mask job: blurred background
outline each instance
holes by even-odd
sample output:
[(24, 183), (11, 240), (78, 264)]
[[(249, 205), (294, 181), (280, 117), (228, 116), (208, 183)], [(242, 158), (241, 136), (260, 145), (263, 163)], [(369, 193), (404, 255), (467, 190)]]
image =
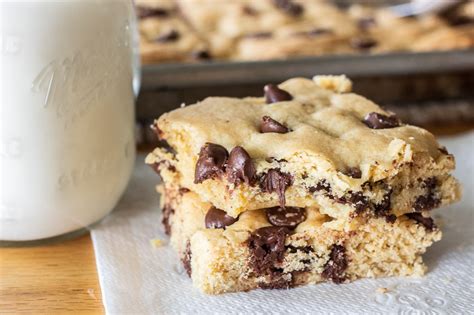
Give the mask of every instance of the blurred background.
[(290, 77), (299, 76), (311, 77), (316, 74), (347, 74), (354, 82), (354, 91), (361, 94), (395, 112), (406, 122), (423, 126), (442, 134), (469, 129), (474, 120), (474, 1), (440, 0), (388, 1), (272, 0), (137, 0), (136, 5), (142, 73), (141, 90), (138, 98), (137, 111), (139, 143), (147, 145), (156, 138), (147, 126), (162, 113), (177, 107), (182, 103), (191, 104), (208, 96), (261, 96), (263, 84), (280, 82)]

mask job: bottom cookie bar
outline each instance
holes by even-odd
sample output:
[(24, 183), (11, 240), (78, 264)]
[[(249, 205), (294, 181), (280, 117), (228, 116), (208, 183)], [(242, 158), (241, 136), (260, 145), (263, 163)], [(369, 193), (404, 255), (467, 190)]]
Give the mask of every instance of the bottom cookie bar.
[(320, 214), (316, 208), (271, 208), (244, 212), (236, 219), (200, 200), (198, 195), (186, 189), (168, 189), (162, 198), (164, 206), (164, 222), (171, 239), (172, 246), (180, 253), (183, 263), (195, 286), (206, 293), (213, 294), (228, 292), (245, 291), (257, 288), (271, 289), (284, 288), (327, 281), (338, 283), (348, 282), (360, 278), (370, 278), (392, 276), (419, 276), (424, 274), (426, 268), (422, 261), (421, 254), (435, 241), (441, 240), (441, 233), (430, 218), (422, 217), (419, 213), (400, 216), (391, 222), (383, 218), (375, 218), (360, 224), (353, 230), (339, 230), (330, 217)]

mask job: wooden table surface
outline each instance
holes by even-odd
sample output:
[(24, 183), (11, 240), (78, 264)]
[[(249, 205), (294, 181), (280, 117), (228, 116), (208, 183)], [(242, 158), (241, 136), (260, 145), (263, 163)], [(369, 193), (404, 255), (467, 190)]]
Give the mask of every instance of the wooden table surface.
[[(31, 247), (0, 248), (0, 313), (60, 314), (69, 313), (100, 314), (104, 313), (91, 238), (88, 234), (79, 238), (61, 243)], [(454, 126), (432, 126), (427, 128), (438, 135), (454, 134), (474, 129), (474, 124), (458, 124)]]
[(91, 238), (88, 234), (79, 238), (55, 244), (30, 247), (0, 248), (0, 313), (60, 314), (70, 313), (79, 314), (104, 314)]

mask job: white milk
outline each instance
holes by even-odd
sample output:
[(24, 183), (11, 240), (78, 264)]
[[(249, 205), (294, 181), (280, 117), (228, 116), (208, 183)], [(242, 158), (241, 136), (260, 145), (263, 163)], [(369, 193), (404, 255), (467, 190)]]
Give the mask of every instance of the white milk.
[(133, 131), (134, 117), (132, 81), (132, 57), (130, 41), (130, 28), (132, 9), (131, 0), (102, 0), (37, 1), (28, 3), (16, 1), (7, 2), (0, 0), (1, 96), (1, 129), (0, 155), (1, 159), (0, 214), (0, 240), (19, 241), (46, 238), (63, 234), (79, 229), (99, 220), (112, 210), (125, 188), (131, 173), (135, 156)]

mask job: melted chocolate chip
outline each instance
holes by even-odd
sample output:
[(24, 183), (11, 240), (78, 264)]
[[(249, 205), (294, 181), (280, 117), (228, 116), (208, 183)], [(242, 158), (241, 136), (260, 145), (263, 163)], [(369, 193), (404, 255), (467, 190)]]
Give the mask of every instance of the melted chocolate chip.
[(278, 207), (273, 207), (265, 209), (266, 215), (268, 220), (272, 225), (277, 226), (281, 226), (290, 228), (294, 228), (306, 219), (306, 211), (304, 208), (292, 207), (284, 207), (286, 208)]
[(304, 10), (303, 6), (297, 3), (295, 3), (291, 0), (275, 0), (273, 1), (275, 5), (275, 6), (283, 11), (288, 14), (297, 17), (295, 16), (300, 16), (304, 11)]
[(205, 227), (209, 229), (225, 229), (225, 227), (230, 225), (236, 222), (238, 219), (228, 215), (225, 211), (218, 209), (214, 207), (211, 207), (208, 211), (205, 217)]
[(333, 199), (337, 202), (343, 204), (350, 204), (355, 208), (357, 213), (361, 213), (369, 207), (369, 203), (368, 198), (364, 196), (362, 192), (356, 192), (348, 191), (344, 196), (340, 197), (332, 195), (328, 195), (329, 198)]
[(427, 230), (432, 231), (438, 227), (435, 224), (433, 219), (429, 217), (425, 217), (420, 213), (407, 213), (406, 216), (411, 219), (424, 226)]
[(226, 167), (226, 172), (228, 181), (236, 185), (242, 182), (252, 185), (255, 181), (255, 176), (256, 172), (255, 167), (252, 160), (250, 156), (244, 148), (238, 146), (233, 148), (229, 155)]
[(150, 17), (165, 17), (169, 16), (169, 11), (165, 9), (161, 8), (155, 8), (147, 7), (137, 6), (137, 14), (140, 19), (142, 19)]
[(436, 195), (437, 179), (434, 177), (432, 177), (427, 179), (422, 182), (422, 187), (426, 189), (426, 193), (417, 197), (413, 205), (413, 209), (417, 212), (431, 210), (437, 207), (442, 202)]
[(397, 218), (396, 215), (391, 214), (391, 215), (386, 216), (385, 219), (387, 223), (393, 223), (395, 222)]
[(399, 120), (395, 115), (389, 116), (382, 114), (374, 112), (370, 112), (372, 113), (367, 114), (363, 121), (369, 128), (374, 129), (381, 129), (392, 128), (400, 126), (400, 122)]
[(179, 190), (178, 190), (181, 195), (187, 193), (191, 191), (189, 189), (184, 187), (180, 187)]
[(365, 18), (360, 18), (357, 23), (360, 29), (365, 31), (372, 27), (376, 25), (376, 22), (374, 18), (372, 17), (363, 17)]
[(175, 30), (171, 30), (161, 35), (155, 39), (156, 42), (165, 43), (169, 42), (173, 42), (179, 39), (180, 37), (180, 33)]
[(348, 195), (349, 196), (345, 198), (346, 202), (352, 204), (355, 208), (358, 213), (362, 212), (368, 208), (369, 204), (368, 198), (364, 196), (362, 192), (355, 192), (349, 191)]
[(278, 277), (273, 276), (270, 282), (268, 283), (266, 282), (262, 282), (258, 283), (258, 287), (265, 290), (268, 289), (272, 289), (270, 290), (277, 289), (288, 289), (293, 286), (292, 285), (292, 281), (290, 280), (292, 279), (288, 280), (283, 277), (282, 276)]
[(255, 16), (258, 15), (258, 12), (253, 8), (249, 6), (246, 5), (242, 7), (242, 12), (247, 15), (251, 16)]
[(158, 141), (157, 146), (158, 147), (163, 149), (169, 153), (171, 153), (174, 157), (177, 153), (176, 151), (166, 140), (162, 139)]
[(438, 150), (442, 153), (448, 155), (446, 154), (450, 154), (449, 153), (446, 147), (439, 147)]
[(316, 28), (308, 31), (304, 31), (296, 32), (292, 35), (301, 36), (305, 36), (316, 37), (322, 35), (330, 34), (334, 32), (330, 29), (324, 28)]
[(431, 177), (426, 179), (425, 179), (422, 184), (422, 187), (426, 189), (430, 190), (430, 191), (435, 189), (437, 185), (437, 181), (436, 177)]
[(389, 189), (387, 193), (385, 193), (380, 203), (374, 204), (374, 212), (376, 216), (381, 217), (385, 216), (389, 220), (391, 219), (387, 217), (390, 216), (391, 203), (391, 199), (392, 189)]
[(207, 50), (196, 50), (198, 51), (193, 51), (192, 54), (193, 59), (200, 60), (211, 60), (212, 58), (210, 54)]
[(228, 153), (226, 149), (222, 146), (217, 144), (207, 143), (201, 148), (195, 170), (195, 177), (194, 182), (195, 184), (200, 183), (207, 179), (214, 178), (224, 172), (224, 166), (226, 161), (228, 157)]
[(272, 37), (272, 33), (270, 32), (258, 32), (254, 33), (250, 33), (243, 36), (244, 38), (255, 39), (259, 39), (268, 38)]
[(455, 17), (451, 17), (448, 19), (448, 23), (452, 26), (461, 26), (470, 24), (474, 24), (474, 18), (469, 16), (453, 16)]
[(367, 50), (376, 46), (377, 44), (378, 43), (374, 40), (369, 38), (353, 38), (351, 41), (351, 46), (356, 49), (361, 50)]
[(439, 206), (440, 202), (439, 198), (435, 197), (433, 194), (430, 194), (426, 195), (418, 196), (415, 201), (413, 207), (414, 210), (418, 212), (431, 210)]
[(314, 250), (311, 246), (297, 247), (290, 245), (288, 245), (287, 248), (288, 252), (291, 253), (295, 253), (299, 251), (307, 254), (315, 252), (314, 251)]
[(261, 121), (260, 128), (260, 132), (263, 133), (287, 133), (289, 130), (286, 126), (282, 124), (268, 116), (263, 116)]
[(260, 187), (264, 193), (265, 192), (271, 193), (276, 192), (278, 195), (281, 207), (285, 207), (286, 202), (285, 193), (286, 189), (293, 184), (293, 178), (290, 174), (282, 172), (278, 169), (270, 169), (260, 180)]
[(331, 187), (329, 183), (324, 179), (322, 179), (314, 186), (309, 187), (309, 191), (312, 193), (322, 191), (329, 193), (331, 192)]
[(343, 246), (336, 244), (332, 246), (328, 261), (325, 265), (323, 270), (322, 275), (325, 279), (330, 280), (337, 284), (341, 283), (345, 281), (345, 271), (348, 266), (348, 262), (345, 249)]
[(162, 223), (164, 227), (165, 233), (170, 236), (171, 234), (171, 227), (170, 220), (171, 216), (175, 213), (175, 210), (168, 205), (166, 205), (163, 207), (162, 214)]
[(277, 86), (272, 84), (267, 84), (264, 88), (264, 92), (267, 105), (268, 104), (274, 103), (276, 102), (289, 101), (293, 99), (292, 95), (290, 94), (286, 91), (281, 89)]
[(249, 264), (253, 271), (260, 275), (267, 274), (272, 271), (275, 265), (282, 262), (285, 250), (285, 241), (286, 237), (289, 233), (289, 230), (285, 227), (279, 227), (271, 226), (257, 229), (252, 233), (247, 242), (250, 250), (250, 259)]
[(343, 172), (344, 174), (353, 178), (360, 179), (362, 177), (362, 173), (360, 169), (361, 168), (355, 167), (349, 167)]
[(192, 255), (190, 243), (189, 239), (186, 244), (186, 248), (183, 256), (181, 260), (184, 268), (185, 269), (188, 276), (191, 277), (192, 273), (191, 261)]

